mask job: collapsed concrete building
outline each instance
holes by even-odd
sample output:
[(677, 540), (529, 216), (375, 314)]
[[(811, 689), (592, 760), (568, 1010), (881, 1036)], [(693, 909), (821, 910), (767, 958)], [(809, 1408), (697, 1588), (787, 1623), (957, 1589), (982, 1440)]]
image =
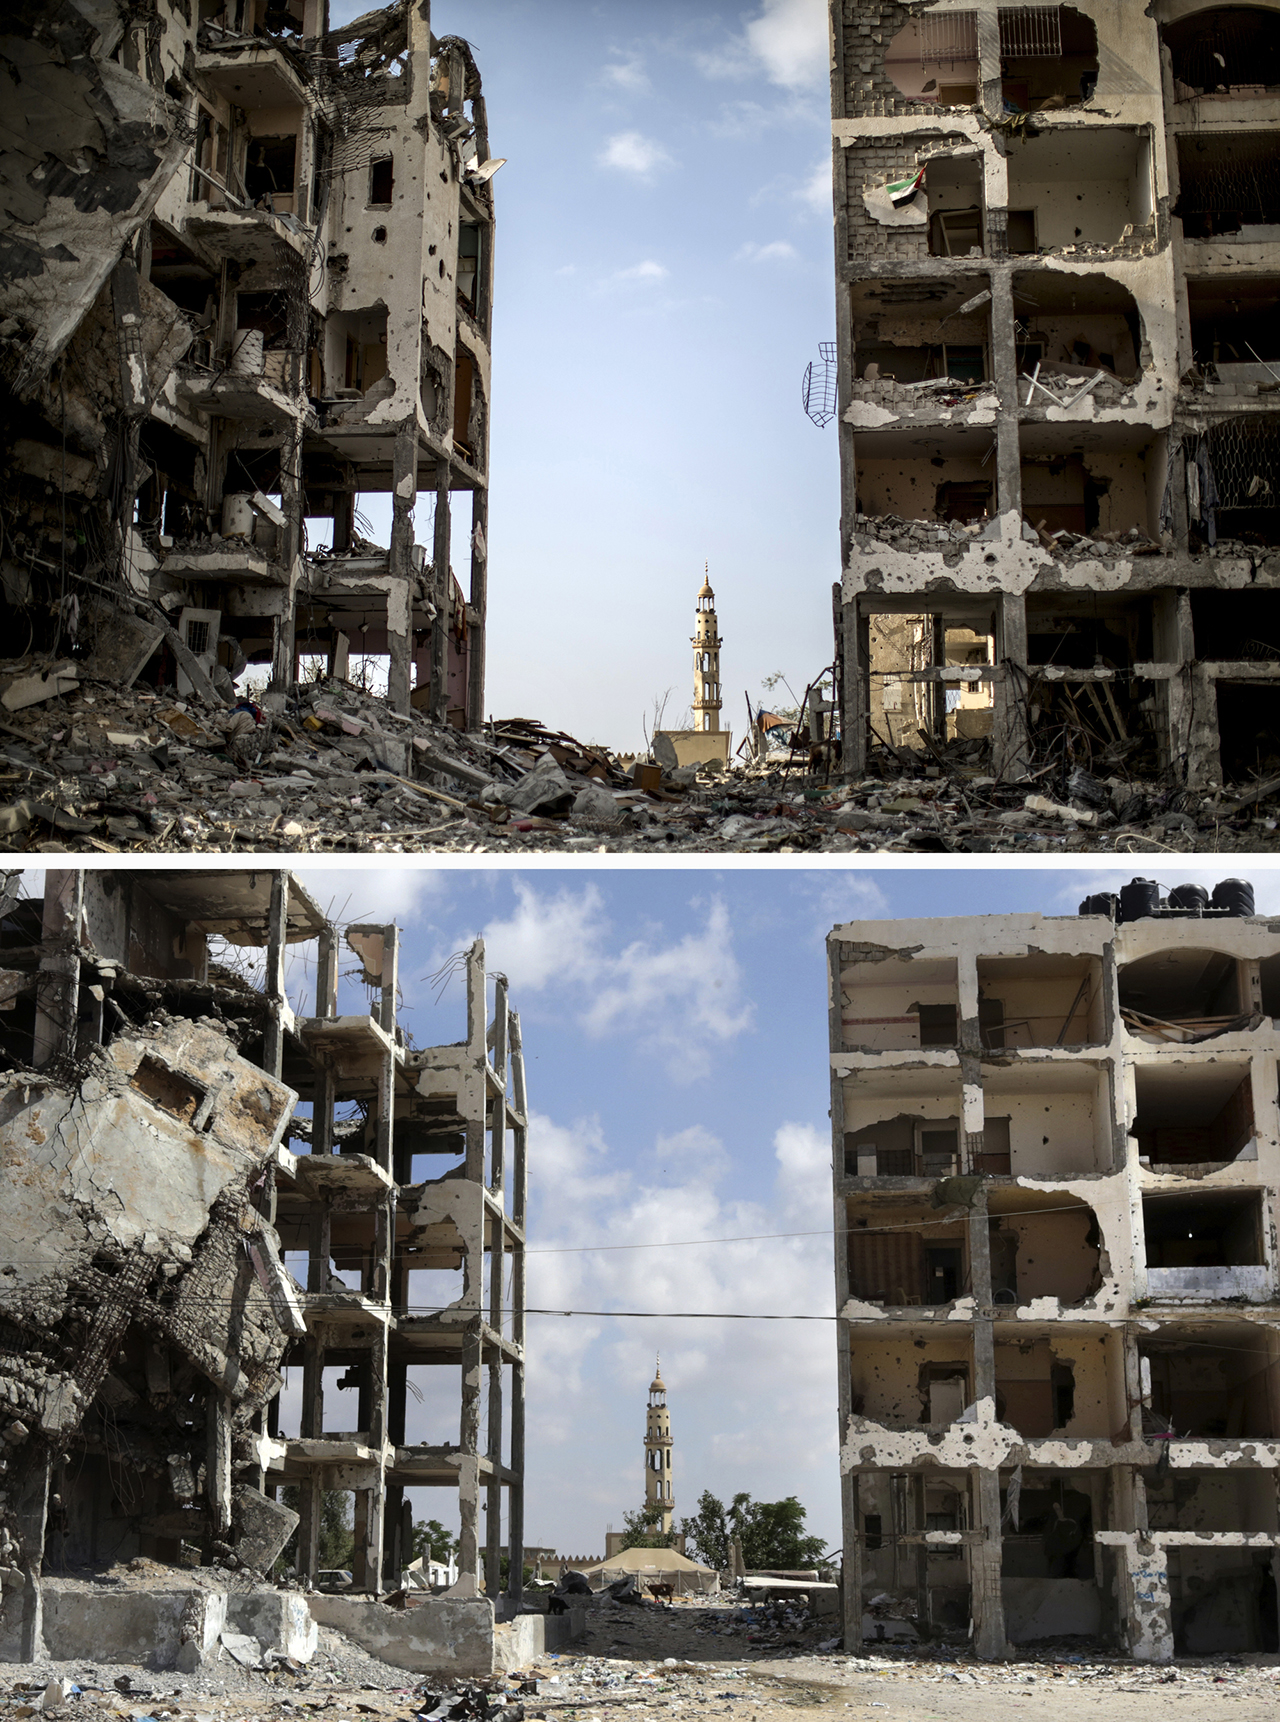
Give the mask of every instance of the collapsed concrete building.
[[(128, 686), (138, 676), (222, 703), (246, 664), (270, 663), (269, 693), (283, 694), (307, 657), (344, 676), (352, 654), (386, 655), (391, 709), (424, 706), (437, 722), (478, 729), (484, 706), (493, 204), (485, 103), (475, 58), (462, 38), (432, 36), (429, 0), (403, 0), (330, 30), (327, 0), (171, 0), (139, 8), (122, 0), (17, 0), (1, 48), (9, 122), (0, 149), (0, 441), (5, 474), (0, 603), (17, 665), (40, 670), (26, 696), (44, 698), (86, 673)], [(451, 496), (470, 496), (469, 594), (451, 572)], [(362, 538), (356, 500), (374, 492), (393, 499), (389, 547)], [(430, 545), (415, 544), (415, 507), (426, 492), (435, 507)]]
[[(477, 942), (452, 965), (465, 990), (466, 1038), (417, 1050), (398, 1022), (398, 930), (392, 925), (350, 925), (343, 936), (370, 1001), (364, 1014), (339, 1014), (339, 934), (301, 884), (286, 872), (49, 871), (43, 901), (7, 901), (0, 923), (0, 1152), (6, 1196), (0, 1215), (0, 1660), (79, 1654), (120, 1637), (86, 1576), (142, 1557), (172, 1568), (176, 1615), (146, 1619), (153, 1654), (198, 1658), (230, 1620), (301, 1655), (322, 1620), (407, 1666), (493, 1667), (495, 1618), (519, 1611), (523, 1563), (525, 1094), (519, 1022)], [(426, 1486), (456, 1495), (460, 1529), (457, 1582), (402, 1616), (375, 1600), (400, 1588), (413, 1556), (408, 1488)], [(317, 1577), (321, 1506), (327, 1490), (354, 1496), (353, 1595), (308, 1597)], [(236, 1594), (184, 1616), (183, 1571), (217, 1568)], [(313, 993), (304, 1013), (286, 993), (286, 961), (301, 950)], [(291, 1589), (262, 1587), (296, 1526)], [(426, 1407), (434, 1439), (409, 1438), (409, 1395)], [(260, 984), (229, 964), (237, 948), (261, 954)], [(505, 1596), (498, 1566), (502, 1546), (515, 1551)], [(302, 1393), (281, 1394), (289, 1370)], [(297, 1511), (277, 1498), (292, 1484)]]
[(1280, 6), (1172, 0), (1005, 6), (990, 0), (831, 0), (837, 338), (806, 401), (817, 423), (838, 418), (842, 474), (841, 579), (834, 596), (844, 771), (862, 776), (869, 746), (989, 736), (993, 770), (1007, 779), (1062, 756), (1200, 788), (1280, 767), (1273, 694), (1280, 669), (1280, 380), (1280, 142)]
[(1118, 895), (1088, 898), (1076, 919), (1031, 914), (848, 923), (830, 934), (830, 1028), (846, 1649), (871, 1636), (968, 1634), (983, 1656), (1007, 1656), (1010, 1645), (1075, 1634), (1109, 1640), (1138, 1659), (1277, 1649), (1276, 1579), (1280, 1560), (1280, 1333), (1276, 1193), (1280, 1180), (1280, 927), (1254, 915), (1252, 889), (1238, 881), (1170, 891), (1137, 879)]

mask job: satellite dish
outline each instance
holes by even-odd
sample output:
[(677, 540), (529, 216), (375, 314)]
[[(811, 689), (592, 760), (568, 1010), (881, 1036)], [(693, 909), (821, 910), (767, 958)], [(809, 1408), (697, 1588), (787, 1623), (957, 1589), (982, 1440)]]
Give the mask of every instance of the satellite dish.
[(483, 163), (467, 170), (465, 177), (468, 181), (479, 182), (488, 182), (505, 163), (508, 158), (491, 158)]

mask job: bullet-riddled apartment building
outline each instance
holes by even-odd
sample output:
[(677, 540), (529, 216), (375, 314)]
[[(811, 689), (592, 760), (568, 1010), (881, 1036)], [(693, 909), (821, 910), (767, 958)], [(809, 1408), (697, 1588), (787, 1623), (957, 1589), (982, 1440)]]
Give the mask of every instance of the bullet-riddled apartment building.
[(1280, 6), (1086, 0), (1062, 5), (832, 0), (833, 106), (837, 303), (836, 377), (842, 477), (841, 584), (835, 595), (844, 768), (861, 775), (869, 746), (990, 735), (995, 770), (1010, 776), (1062, 755), (1200, 787), (1280, 765), (1274, 697), (1280, 655)]
[(875, 1636), (964, 1634), (989, 1658), (1036, 1640), (1076, 1635), (1111, 1642), (1139, 1659), (1277, 1649), (1276, 1573), (1280, 1549), (1280, 1287), (1275, 1194), (1280, 1181), (1280, 927), (1253, 914), (1252, 888), (1228, 879), (1212, 892), (1136, 880), (1118, 896), (1088, 898), (1077, 917), (1031, 914), (848, 923), (830, 934), (831, 1054), (846, 1648)]
[[(425, 707), (436, 720), (476, 729), (483, 718), (494, 171), (480, 72), (464, 39), (432, 35), (429, 0), (402, 0), (331, 28), (328, 0), (160, 0), (147, 7), (24, 0), (10, 10), (0, 55), (11, 122), (0, 151), (0, 450), (6, 475), (0, 607), (20, 647), (122, 685), (160, 680), (219, 704), (247, 664), (270, 665), (270, 690), (287, 690), (304, 659), (342, 677), (360, 654), (385, 658), (391, 708)], [(390, 542), (375, 545), (358, 501), (373, 494), (391, 498)], [(450, 526), (457, 497), (466, 496), (470, 542)]]

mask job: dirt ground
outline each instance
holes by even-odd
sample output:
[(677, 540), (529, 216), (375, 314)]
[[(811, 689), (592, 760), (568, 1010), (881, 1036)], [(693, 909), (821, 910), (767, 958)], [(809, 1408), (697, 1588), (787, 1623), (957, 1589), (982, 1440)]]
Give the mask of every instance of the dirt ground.
[[(304, 1671), (249, 1671), (222, 1657), (191, 1676), (101, 1664), (66, 1663), (0, 1667), (0, 1722), (332, 1722), (418, 1722), (440, 1706), (462, 1700), (451, 1722), (721, 1722), (991, 1722), (992, 1708), (1036, 1722), (1274, 1722), (1280, 1697), (1280, 1656), (1227, 1656), (1160, 1667), (1130, 1663), (1075, 1640), (1029, 1649), (1016, 1661), (984, 1665), (956, 1647), (879, 1645), (856, 1657), (831, 1646), (831, 1622), (808, 1623), (783, 1610), (766, 1617), (729, 1604), (628, 1607), (596, 1599), (589, 1607), (586, 1634), (560, 1654), (546, 1654), (528, 1667), (481, 1685), (415, 1676), (377, 1662), (334, 1632), (322, 1631), (320, 1652)], [(48, 1681), (63, 1679), (83, 1689), (57, 1703), (44, 1697)], [(131, 1690), (117, 1683), (131, 1674)]]

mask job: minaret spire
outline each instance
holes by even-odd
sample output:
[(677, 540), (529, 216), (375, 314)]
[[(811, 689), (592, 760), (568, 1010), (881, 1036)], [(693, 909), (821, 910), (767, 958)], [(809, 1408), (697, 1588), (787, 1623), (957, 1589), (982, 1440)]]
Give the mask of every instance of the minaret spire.
[(716, 733), (720, 731), (721, 692), (720, 663), (721, 638), (718, 633), (714, 594), (709, 582), (709, 559), (704, 565), (704, 582), (696, 600), (695, 633), (691, 642), (694, 649), (694, 696), (692, 705), (694, 731)]
[(660, 1357), (656, 1357), (655, 1374), (649, 1392), (645, 1445), (645, 1505), (658, 1508), (660, 1526), (664, 1535), (671, 1531), (674, 1502), (672, 1490), (672, 1443), (669, 1414), (666, 1403), (666, 1389), (660, 1373)]

